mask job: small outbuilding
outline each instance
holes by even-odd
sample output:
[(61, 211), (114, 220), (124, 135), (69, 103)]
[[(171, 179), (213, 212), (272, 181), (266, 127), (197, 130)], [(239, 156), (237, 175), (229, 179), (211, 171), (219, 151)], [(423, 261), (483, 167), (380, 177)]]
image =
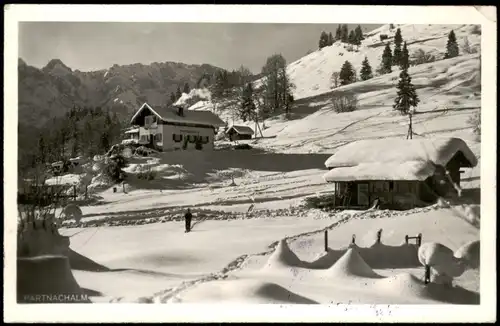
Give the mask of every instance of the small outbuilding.
[(226, 134), (229, 138), (231, 141), (238, 140), (244, 140), (251, 139), (254, 134), (254, 130), (250, 127), (242, 125), (232, 125), (226, 130)]
[(325, 181), (333, 183), (335, 188), (335, 206), (359, 208), (368, 208), (379, 203), (386, 208), (407, 209), (433, 202), (440, 196), (445, 196), (451, 192), (460, 192), (460, 176), (464, 168), (471, 168), (476, 166), (478, 162), (476, 157), (464, 141), (458, 138), (412, 139), (411, 140), (397, 139), (364, 140), (351, 143), (343, 147), (339, 150), (324, 163), (329, 170), (324, 176)]

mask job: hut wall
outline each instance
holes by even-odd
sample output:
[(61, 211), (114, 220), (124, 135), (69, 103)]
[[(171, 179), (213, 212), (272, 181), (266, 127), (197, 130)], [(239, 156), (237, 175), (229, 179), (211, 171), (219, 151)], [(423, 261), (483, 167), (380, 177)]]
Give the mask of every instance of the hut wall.
[(445, 168), (450, 175), (450, 176), (454, 183), (455, 183), (460, 186), (460, 168), (463, 166), (467, 166), (469, 165), (463, 154), (459, 151), (448, 163)]

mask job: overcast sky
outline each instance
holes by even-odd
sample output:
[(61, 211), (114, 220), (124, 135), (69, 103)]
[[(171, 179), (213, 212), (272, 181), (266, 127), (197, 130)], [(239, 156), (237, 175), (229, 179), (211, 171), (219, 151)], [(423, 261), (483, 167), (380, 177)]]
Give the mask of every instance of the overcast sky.
[[(305, 55), (308, 50), (317, 50), (321, 30), (334, 33), (338, 24), (269, 24), (229, 23), (147, 23), (85, 22), (21, 22), (19, 26), (19, 56), (29, 64), (40, 68), (44, 66), (52, 59), (60, 59), (71, 68), (86, 71), (110, 68), (113, 64), (124, 64), (161, 62), (170, 61), (197, 64), (207, 63), (227, 69), (236, 69), (243, 64), (255, 73), (260, 71), (268, 56), (277, 53), (283, 54), (288, 63), (292, 62)], [(369, 31), (381, 25), (361, 25), (364, 31)], [(349, 25), (350, 29), (358, 25)]]

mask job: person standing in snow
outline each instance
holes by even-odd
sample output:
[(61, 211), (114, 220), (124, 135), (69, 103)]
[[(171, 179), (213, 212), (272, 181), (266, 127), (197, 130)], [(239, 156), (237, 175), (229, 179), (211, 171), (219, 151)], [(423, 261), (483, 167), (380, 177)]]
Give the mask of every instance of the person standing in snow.
[(186, 231), (184, 232), (190, 232), (191, 227), (191, 223), (192, 215), (190, 210), (188, 207), (186, 214), (184, 215), (185, 219), (185, 227)]

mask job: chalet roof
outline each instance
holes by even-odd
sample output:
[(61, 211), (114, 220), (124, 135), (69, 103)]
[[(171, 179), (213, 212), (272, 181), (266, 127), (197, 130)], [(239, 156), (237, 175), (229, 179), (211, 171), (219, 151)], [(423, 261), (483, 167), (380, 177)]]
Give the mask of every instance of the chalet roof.
[(183, 114), (181, 117), (178, 113), (178, 108), (174, 106), (175, 107), (158, 107), (152, 108), (148, 103), (144, 103), (134, 115), (131, 120), (132, 125), (134, 120), (143, 109), (148, 109), (160, 118), (161, 120), (169, 122), (176, 122), (191, 123), (219, 127), (226, 125), (218, 116), (213, 113), (209, 111), (202, 111), (183, 110)]
[(423, 181), (434, 174), (435, 169), (435, 165), (428, 161), (409, 161), (404, 163), (395, 162), (373, 163), (362, 163), (358, 165), (347, 167), (340, 167), (334, 168), (328, 172), (323, 176), (326, 182), (331, 182), (355, 181), (374, 180), (389, 180), (400, 181), (404, 180), (411, 181)]
[(389, 162), (402, 164), (402, 163), (414, 161), (428, 161), (434, 164), (444, 166), (458, 153), (461, 152), (467, 161), (469, 167), (473, 167), (477, 165), (477, 159), (465, 142), (461, 139), (457, 138), (426, 138), (413, 140), (399, 139), (389, 139), (363, 140), (354, 142), (342, 147), (324, 163), (327, 168), (350, 167), (366, 163), (385, 163)]
[(253, 129), (250, 127), (242, 125), (233, 125), (226, 131), (228, 132), (232, 129), (237, 133), (241, 135), (253, 135), (254, 133)]

